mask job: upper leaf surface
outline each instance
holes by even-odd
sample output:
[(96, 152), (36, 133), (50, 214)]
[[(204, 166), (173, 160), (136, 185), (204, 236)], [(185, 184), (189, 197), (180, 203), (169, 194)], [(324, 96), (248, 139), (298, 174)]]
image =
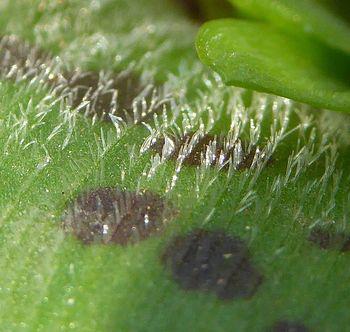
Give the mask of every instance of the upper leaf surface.
[(270, 22), (279, 27), (293, 32), (301, 33), (305, 33), (313, 36), (334, 48), (340, 49), (350, 54), (350, 25), (333, 11), (327, 9), (320, 1), (310, 0), (230, 0), (231, 2), (245, 13), (256, 18), (260, 18)]
[(296, 37), (280, 31), (273, 27), (266, 24), (232, 19), (225, 19), (206, 23), (202, 27), (197, 38), (197, 51), (202, 61), (220, 74), (226, 84), (240, 86), (271, 93), (286, 97), (318, 107), (341, 111), (350, 112), (350, 59), (341, 52), (334, 51), (308, 39)]

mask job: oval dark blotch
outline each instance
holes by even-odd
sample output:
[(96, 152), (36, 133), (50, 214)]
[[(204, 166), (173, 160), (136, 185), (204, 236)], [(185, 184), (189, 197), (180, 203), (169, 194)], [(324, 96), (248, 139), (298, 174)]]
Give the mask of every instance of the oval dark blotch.
[(249, 298), (254, 295), (263, 279), (262, 275), (251, 263), (248, 249), (245, 243), (240, 238), (226, 235), (222, 230), (210, 231), (201, 229), (197, 229), (186, 235), (174, 238), (168, 246), (162, 256), (162, 261), (166, 268), (170, 270), (174, 279), (183, 289), (190, 290), (201, 290), (215, 293), (218, 297), (222, 299)]
[(309, 332), (310, 330), (304, 325), (302, 323), (290, 321), (278, 321), (269, 329), (267, 330), (270, 332)]
[(101, 72), (85, 72), (77, 71), (64, 74), (67, 82), (65, 88), (66, 92), (70, 97), (70, 104), (75, 108), (85, 101), (90, 102), (80, 110), (89, 116), (96, 116), (100, 119), (110, 121), (110, 114), (114, 115), (122, 119), (127, 123), (134, 124), (149, 120), (156, 113), (162, 111), (164, 106), (169, 106), (169, 101), (159, 89), (152, 84), (142, 82), (138, 77), (129, 72), (122, 72), (118, 74), (108, 74)]
[(101, 120), (111, 121), (110, 114), (114, 115), (121, 119), (128, 124), (138, 124), (142, 122), (152, 120), (154, 114), (162, 112), (164, 107), (170, 107), (172, 97), (165, 91), (164, 87), (156, 86), (150, 82), (145, 82), (140, 77), (129, 70), (116, 73), (111, 73), (75, 70), (71, 71), (63, 70), (61, 61), (56, 58), (14, 35), (0, 36), (0, 76), (17, 80), (30, 80), (36, 77), (40, 83), (45, 84), (58, 96), (64, 97), (67, 103), (73, 108), (79, 107), (80, 112), (92, 117), (96, 117)]
[[(218, 165), (226, 169), (229, 167), (229, 162), (233, 163), (235, 169), (241, 171), (254, 167), (254, 159), (261, 161), (266, 160), (268, 164), (271, 164), (273, 158), (267, 158), (265, 154), (256, 146), (251, 146), (242, 140), (238, 139), (233, 142), (228, 141), (225, 137), (207, 134), (197, 135), (190, 133), (180, 138), (174, 138), (174, 149), (168, 157), (174, 160), (178, 159), (181, 153), (184, 155), (183, 164), (190, 166), (200, 166), (204, 163), (208, 166), (213, 166)], [(165, 139), (159, 139), (150, 147), (161, 156), (163, 152), (163, 147), (165, 143)]]
[(130, 243), (135, 243), (148, 238), (154, 234), (160, 233), (171, 216), (171, 207), (162, 197), (149, 191), (141, 192), (123, 191), (117, 188), (100, 188), (95, 190), (89, 191), (79, 196), (69, 207), (64, 217), (64, 230), (68, 233), (72, 234), (85, 244), (94, 244), (94, 243), (126, 245)]

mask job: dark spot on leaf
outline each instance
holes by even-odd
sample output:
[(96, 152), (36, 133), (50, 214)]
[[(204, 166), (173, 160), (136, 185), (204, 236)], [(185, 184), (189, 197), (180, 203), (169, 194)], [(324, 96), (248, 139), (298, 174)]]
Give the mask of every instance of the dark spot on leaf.
[(37, 48), (13, 35), (0, 37), (0, 72), (3, 76), (16, 79), (18, 75), (23, 79), (27, 79), (29, 80), (36, 76), (44, 69), (43, 67), (48, 60), (49, 56)]
[[(174, 147), (172, 152), (167, 157), (177, 161), (182, 156), (183, 160), (183, 164), (193, 166), (199, 166), (204, 163), (208, 166), (213, 166), (218, 165), (228, 169), (229, 162), (232, 162), (236, 170), (241, 170), (250, 169), (253, 165), (255, 158), (263, 161), (266, 157), (263, 152), (261, 152), (257, 146), (250, 146), (238, 138), (235, 142), (226, 140), (222, 137), (215, 136), (207, 134), (203, 135), (186, 134), (180, 139), (174, 137)], [(152, 145), (152, 149), (161, 155), (164, 155), (164, 147), (166, 143), (166, 139), (159, 139)], [(271, 158), (267, 161), (271, 163)]]
[(307, 332), (310, 330), (302, 324), (298, 322), (284, 321), (279, 321), (275, 323), (272, 328), (269, 329), (269, 331), (274, 332)]
[(331, 228), (321, 227), (314, 227), (311, 231), (309, 235), (308, 240), (322, 249), (326, 249), (339, 250), (345, 252), (350, 250), (350, 235), (343, 232), (337, 231)]
[(168, 101), (158, 90), (154, 85), (141, 83), (140, 79), (128, 72), (124, 72), (118, 75), (104, 75), (103, 73), (89, 72), (78, 72), (70, 74), (64, 74), (67, 78), (67, 87), (71, 92), (71, 103), (73, 107), (77, 107), (84, 101), (89, 103), (80, 110), (90, 116), (96, 115), (103, 120), (110, 120), (109, 114), (115, 115), (128, 123), (139, 123), (148, 119), (154, 114), (162, 110), (164, 105), (168, 105)]
[(77, 198), (69, 208), (64, 218), (64, 228), (66, 232), (74, 235), (85, 244), (97, 243), (126, 245), (130, 243), (134, 243), (146, 239), (152, 235), (161, 232), (171, 215), (171, 209), (164, 199), (155, 193), (149, 192), (141, 192), (123, 191), (116, 188), (100, 188), (85, 193)]
[(347, 252), (350, 251), (350, 236), (347, 236), (341, 248), (342, 253), (343, 252)]
[[(243, 143), (242, 151), (242, 155), (241, 160), (236, 167), (237, 171), (238, 170), (250, 169), (252, 167), (254, 160), (255, 156), (260, 154), (258, 153), (260, 153), (257, 147), (255, 146), (251, 147), (251, 149), (250, 150), (246, 148), (244, 144)], [(233, 151), (233, 149), (231, 152), (232, 155)], [(269, 161), (270, 164), (271, 160), (271, 158)]]
[(108, 74), (101, 72), (83, 72), (77, 69), (71, 72), (61, 69), (62, 65), (58, 61), (46, 54), (37, 47), (33, 46), (13, 35), (0, 37), (0, 74), (4, 77), (19, 80), (30, 80), (34, 78), (50, 87), (57, 96), (63, 96), (68, 103), (74, 108), (79, 107), (79, 111), (89, 116), (95, 116), (100, 119), (110, 121), (110, 113), (129, 124), (137, 124), (151, 119), (155, 113), (160, 113), (164, 107), (170, 107), (170, 98), (161, 88), (149, 83), (145, 83), (141, 78), (128, 71), (123, 71), (118, 74), (112, 73)]
[(263, 277), (251, 263), (248, 250), (244, 242), (237, 237), (229, 236), (222, 231), (210, 231), (200, 229), (192, 231), (189, 235), (175, 237), (166, 249), (162, 257), (162, 261), (171, 272), (174, 279), (183, 289), (190, 290), (199, 290), (212, 292), (222, 299), (248, 298), (254, 295), (262, 281)]

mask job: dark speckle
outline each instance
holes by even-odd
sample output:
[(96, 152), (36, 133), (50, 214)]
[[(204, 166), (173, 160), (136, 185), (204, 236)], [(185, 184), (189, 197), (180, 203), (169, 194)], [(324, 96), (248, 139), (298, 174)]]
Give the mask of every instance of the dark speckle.
[(166, 249), (162, 257), (162, 261), (171, 272), (174, 279), (183, 289), (190, 290), (201, 290), (215, 293), (219, 298), (223, 299), (248, 298), (254, 295), (263, 279), (262, 276), (252, 264), (250, 258), (248, 250), (244, 242), (237, 237), (228, 236), (222, 231), (210, 231), (199, 229), (193, 231), (187, 235), (174, 238)]
[(322, 249), (328, 249), (337, 250), (345, 252), (350, 250), (350, 236), (344, 232), (340, 232), (330, 228), (314, 227), (311, 231), (309, 235), (308, 240)]
[(298, 322), (284, 321), (279, 321), (275, 323), (272, 328), (271, 328), (267, 331), (274, 332), (306, 332), (310, 331), (309, 329), (302, 324)]
[(169, 206), (161, 196), (151, 192), (141, 192), (123, 191), (116, 188), (101, 188), (84, 193), (77, 198), (69, 208), (64, 218), (64, 228), (67, 233), (71, 233), (85, 244), (90, 244), (97, 243), (126, 245), (130, 243), (134, 243), (146, 239), (152, 235), (161, 232), (170, 216), (170, 211)]

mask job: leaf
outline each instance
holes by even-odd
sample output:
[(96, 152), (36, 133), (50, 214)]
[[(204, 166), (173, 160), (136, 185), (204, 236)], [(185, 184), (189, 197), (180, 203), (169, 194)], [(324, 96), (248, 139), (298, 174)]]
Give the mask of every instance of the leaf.
[(346, 112), (350, 112), (350, 84), (349, 79), (350, 59), (336, 51), (331, 50), (309, 40), (292, 36), (264, 23), (260, 23), (231, 19), (207, 22), (200, 30), (197, 39), (197, 49), (199, 56), (202, 61), (220, 74), (226, 84), (245, 87), (275, 94), (313, 105), (313, 106)]
[(245, 13), (256, 18), (263, 19), (270, 22), (279, 27), (290, 31), (297, 34), (301, 33), (305, 33), (317, 38), (332, 47), (341, 49), (345, 52), (350, 53), (350, 27), (347, 22), (337, 15), (329, 10), (318, 1), (310, 0), (296, 0), (292, 1), (288, 0), (229, 0)]
[[(9, 52), (3, 52), (6, 67), (14, 73), (11, 78), (0, 74), (0, 306), (0, 331), (86, 331), (263, 331), (274, 327), (310, 329), (314, 331), (348, 331), (350, 294), (348, 290), (350, 252), (339, 252), (336, 240), (348, 234), (350, 170), (350, 114), (325, 111), (311, 113), (309, 108), (279, 97), (224, 86), (219, 78), (200, 63), (193, 49), (193, 40), (197, 27), (183, 16), (176, 14), (174, 1), (155, 0), (143, 1), (111, 0), (98, 1), (82, 0), (78, 1), (4, 0), (0, 3), (0, 30), (2, 34), (14, 34)], [(165, 196), (177, 210), (176, 219), (170, 219), (163, 233), (133, 245), (101, 244), (88, 245), (62, 230), (62, 221), (68, 204), (84, 191), (101, 187), (117, 187), (129, 192), (139, 188)], [(29, 61), (22, 61), (27, 46), (16, 42), (18, 38), (38, 44), (67, 69), (95, 70), (100, 80), (98, 96), (109, 96), (114, 85), (105, 74), (114, 69), (119, 74), (126, 70), (153, 87), (154, 74), (164, 79), (156, 84), (172, 104), (155, 118), (145, 117), (145, 126), (122, 122), (122, 117), (111, 122), (96, 121), (69, 107), (47, 83), (48, 67), (38, 64), (32, 52)], [(172, 241), (192, 233), (198, 228), (224, 230), (227, 235), (241, 238), (250, 248), (240, 263), (235, 253), (218, 251), (221, 245), (189, 246), (188, 259), (196, 255), (196, 262), (218, 257), (208, 267), (218, 267), (217, 261), (224, 262), (224, 269), (233, 259), (236, 267), (247, 267), (247, 257), (252, 264), (237, 274), (225, 273), (224, 278), (199, 280), (220, 287), (246, 274), (249, 281), (255, 266), (265, 279), (252, 297), (221, 300), (205, 289), (184, 290), (161, 258)], [(190, 153), (187, 145), (190, 132), (207, 129), (212, 134), (218, 134), (220, 141), (246, 169), (231, 171), (211, 166), (211, 156), (218, 156), (216, 146), (200, 139)], [(345, 231), (328, 235), (318, 229), (309, 236), (309, 229), (315, 224), (334, 227)], [(12, 65), (17, 63), (28, 66), (36, 79), (29, 80)], [(134, 89), (128, 84), (130, 76), (121, 76), (126, 86), (117, 93), (134, 96)], [(189, 153), (201, 164), (191, 165), (175, 159)], [(160, 145), (160, 150), (140, 150), (155, 139)], [(194, 269), (187, 269), (188, 281), (201, 275)], [(135, 111), (147, 111), (148, 96)], [(94, 106), (103, 107), (110, 99), (98, 98), (103, 103)], [(271, 163), (264, 162), (268, 153), (273, 153)], [(201, 162), (199, 152), (206, 159)]]

